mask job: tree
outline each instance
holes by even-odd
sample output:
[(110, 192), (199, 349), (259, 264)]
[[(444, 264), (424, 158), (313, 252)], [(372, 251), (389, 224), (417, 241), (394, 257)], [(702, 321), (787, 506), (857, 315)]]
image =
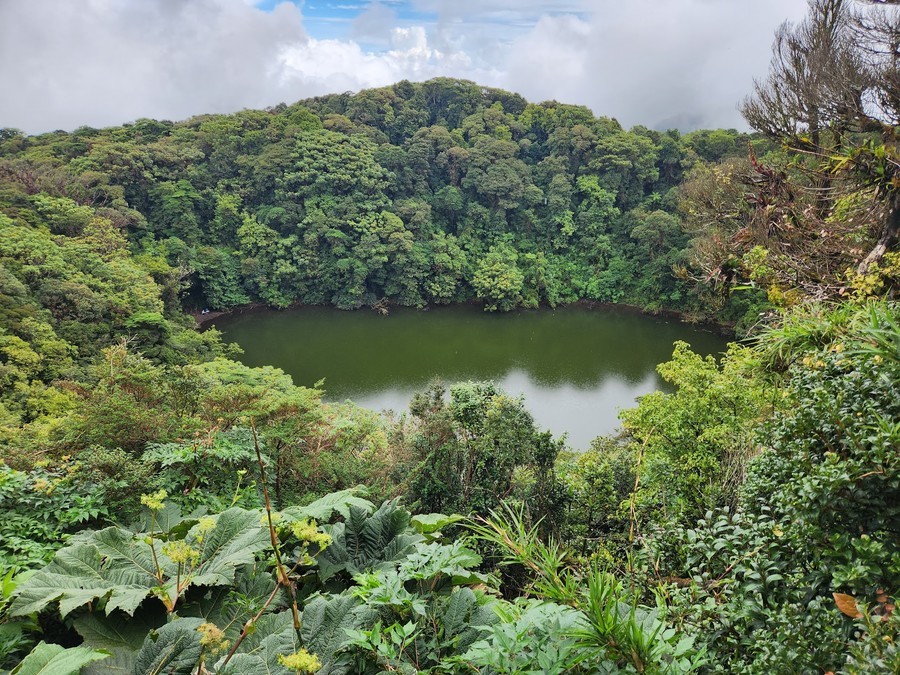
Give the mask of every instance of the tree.
[[(416, 422), (411, 440), (415, 452), (422, 456), (422, 461), (410, 479), (410, 498), (423, 510), (486, 514), (504, 499), (516, 496), (527, 498), (529, 510), (535, 519), (550, 515), (559, 504), (556, 475), (552, 467), (563, 444), (548, 433), (539, 431), (532, 416), (526, 409), (521, 398), (509, 397), (492, 382), (464, 382), (450, 387), (449, 402), (445, 402), (445, 389), (439, 384), (417, 394), (409, 405)], [(532, 475), (526, 495), (516, 494), (517, 470), (527, 467)]]
[[(870, 220), (874, 217), (881, 222), (868, 254), (859, 262), (858, 273), (864, 274), (896, 245), (900, 231), (900, 152), (896, 128), (900, 120), (900, 94), (898, 90), (898, 61), (900, 57), (899, 10), (883, 6), (899, 4), (894, 0), (871, 2), (852, 7), (849, 0), (810, 0), (808, 16), (797, 26), (786, 23), (777, 30), (769, 76), (756, 82), (754, 94), (745, 101), (741, 110), (751, 126), (768, 137), (779, 142), (797, 156), (808, 160), (803, 167), (811, 177), (809, 188), (815, 191), (814, 225), (808, 229), (812, 232), (832, 215), (836, 202), (857, 191), (874, 195), (878, 209), (844, 216)], [(787, 177), (757, 165), (756, 183), (764, 189)]]
[(518, 254), (509, 246), (504, 244), (492, 248), (477, 267), (472, 282), (474, 288), (478, 297), (485, 301), (485, 309), (489, 311), (503, 310), (507, 311), (515, 307), (521, 302), (524, 279), (524, 275), (517, 266)]

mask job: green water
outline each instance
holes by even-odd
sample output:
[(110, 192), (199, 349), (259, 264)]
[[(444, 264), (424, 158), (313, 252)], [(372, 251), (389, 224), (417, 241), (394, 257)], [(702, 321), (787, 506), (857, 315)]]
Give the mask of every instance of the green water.
[(366, 310), (351, 312), (322, 308), (254, 312), (217, 319), (215, 325), (246, 351), (239, 359), (250, 366), (273, 365), (292, 375), (296, 384), (310, 386), (324, 377), (327, 400), (352, 400), (363, 407), (404, 411), (413, 393), (437, 378), (448, 384), (468, 380), (495, 380), (510, 394), (524, 395), (526, 405), (540, 425), (558, 434), (567, 433), (571, 447), (585, 449), (593, 437), (616, 430), (618, 409), (631, 406), (637, 397), (662, 387), (654, 366), (670, 357), (674, 340), (685, 340), (702, 354), (719, 353), (726, 345), (721, 337), (669, 320), (611, 310), (559, 309), (490, 314), (472, 306), (437, 308), (427, 312), (394, 308), (388, 317)]

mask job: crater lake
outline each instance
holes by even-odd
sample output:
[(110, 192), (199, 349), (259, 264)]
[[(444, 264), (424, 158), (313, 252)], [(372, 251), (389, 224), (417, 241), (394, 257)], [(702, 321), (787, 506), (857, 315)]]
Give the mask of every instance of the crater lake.
[(588, 309), (579, 307), (488, 313), (475, 306), (449, 306), (423, 311), (394, 307), (386, 317), (370, 310), (344, 311), (329, 308), (309, 307), (282, 311), (258, 310), (222, 316), (210, 323), (223, 332), (227, 341), (237, 342), (245, 352), (237, 358), (249, 366), (272, 365), (290, 374), (297, 385), (310, 386), (323, 379), (326, 401), (350, 400), (363, 407), (404, 412), (413, 394), (437, 379), (447, 385), (466, 380), (493, 380), (509, 394), (524, 397), (525, 404), (540, 426), (558, 435), (567, 434), (570, 447), (584, 450), (596, 436), (614, 432), (619, 427), (618, 410), (632, 406), (639, 395), (666, 388), (655, 367), (671, 357), (674, 342), (682, 339), (703, 355), (721, 353), (728, 342), (717, 334), (670, 319), (648, 316), (616, 308)]

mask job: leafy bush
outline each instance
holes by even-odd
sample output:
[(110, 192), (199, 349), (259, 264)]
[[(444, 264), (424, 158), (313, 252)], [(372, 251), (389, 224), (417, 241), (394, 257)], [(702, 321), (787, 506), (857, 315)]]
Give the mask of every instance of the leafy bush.
[[(900, 583), (900, 468), (897, 451), (900, 444), (900, 365), (893, 326), (897, 325), (897, 307), (885, 303), (832, 312), (813, 312), (795, 316), (791, 323), (773, 331), (771, 344), (762, 336), (760, 349), (779, 355), (773, 366), (790, 363), (780, 408), (763, 433), (770, 443), (750, 464), (736, 512), (713, 511), (692, 527), (669, 526), (648, 537), (650, 556), (645, 571), (679, 587), (671, 590), (671, 614), (685, 625), (701, 626), (718, 672), (809, 672), (838, 671), (846, 661), (845, 672), (859, 672), (863, 653), (884, 664), (896, 663), (894, 607)], [(891, 672), (872, 665), (872, 672)]]
[(28, 472), (18, 471), (0, 463), (0, 573), (30, 569), (45, 564), (69, 534), (98, 522), (111, 514), (97, 485), (82, 480), (83, 469), (80, 463), (66, 457), (55, 465), (45, 463)]

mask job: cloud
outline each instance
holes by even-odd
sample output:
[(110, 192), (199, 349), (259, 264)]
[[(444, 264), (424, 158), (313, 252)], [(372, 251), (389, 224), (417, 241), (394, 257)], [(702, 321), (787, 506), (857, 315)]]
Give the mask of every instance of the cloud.
[(375, 44), (387, 44), (392, 29), (398, 24), (397, 12), (381, 2), (375, 1), (368, 6), (353, 20), (352, 36), (356, 39)]
[(805, 0), (676, 0), (631, 0), (624, 2), (606, 0), (586, 20), (570, 16), (542, 17), (531, 32), (518, 38), (510, 49), (506, 71), (508, 85), (533, 99), (554, 98), (567, 102), (586, 104), (598, 114), (614, 116), (627, 125), (642, 124), (653, 127), (744, 126), (736, 106), (751, 89), (753, 78), (767, 73), (773, 31), (785, 18), (800, 19), (806, 7)]
[(34, 131), (90, 125), (110, 125), (141, 117), (180, 118), (204, 112), (231, 111), (249, 106), (266, 106), (278, 101), (278, 73), (271, 71), (283, 47), (306, 39), (299, 9), (292, 3), (281, 4), (268, 14), (241, 0), (165, 0), (150, 2), (123, 0), (89, 0), (85, 2), (58, 2), (54, 0), (29, 0), (25, 2), (5, 2), (0, 5), (0, 89), (5, 93), (0, 104), (0, 126), (15, 126)]
[[(616, 116), (626, 125), (641, 123), (650, 126), (742, 125), (735, 105), (750, 90), (753, 76), (765, 75), (774, 28), (783, 20), (801, 17), (807, 0), (382, 0), (369, 3), (332, 3), (266, 0), (29, 0), (0, 2), (0, 126), (18, 127), (33, 133), (59, 128), (112, 125), (142, 117), (181, 119), (197, 114), (267, 106), (311, 96), (439, 76), (460, 77), (517, 91), (533, 100), (556, 99), (590, 106), (597, 114)], [(338, 33), (311, 36), (312, 13), (304, 28), (304, 12), (314, 11), (318, 22), (340, 19)], [(360, 5), (356, 16), (346, 7)]]
[(381, 53), (366, 52), (355, 42), (336, 40), (311, 40), (285, 49), (280, 56), (282, 84), (292, 90), (315, 91), (320, 93), (350, 91), (389, 84), (404, 79), (419, 81), (439, 76), (465, 76), (481, 81), (497, 79), (497, 73), (477, 68), (464, 53), (443, 53), (429, 45), (425, 28), (415, 26), (408, 28), (393, 28), (389, 36), (390, 49)]

